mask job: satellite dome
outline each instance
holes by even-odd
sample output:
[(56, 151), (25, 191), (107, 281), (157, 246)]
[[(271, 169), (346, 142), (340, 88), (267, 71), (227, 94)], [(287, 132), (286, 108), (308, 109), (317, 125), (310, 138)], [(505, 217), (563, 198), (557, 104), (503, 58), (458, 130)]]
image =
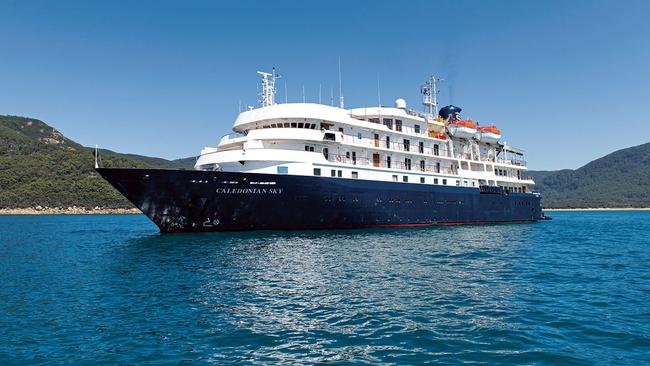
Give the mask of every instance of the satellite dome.
[(395, 107), (398, 108), (402, 109), (406, 109), (406, 103), (405, 99), (401, 98), (399, 98), (395, 100)]

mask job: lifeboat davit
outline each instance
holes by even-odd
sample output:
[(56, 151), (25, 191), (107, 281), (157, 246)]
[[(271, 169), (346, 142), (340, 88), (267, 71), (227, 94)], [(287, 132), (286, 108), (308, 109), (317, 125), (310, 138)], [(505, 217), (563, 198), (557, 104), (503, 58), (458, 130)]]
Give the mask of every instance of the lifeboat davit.
[(482, 127), (479, 127), (475, 137), (478, 141), (486, 143), (490, 143), (492, 144), (497, 142), (501, 137), (501, 133), (499, 129), (495, 126), (486, 126)]
[(468, 139), (474, 136), (477, 132), (477, 127), (475, 123), (470, 120), (456, 120), (449, 123), (448, 128), (450, 134), (455, 137)]

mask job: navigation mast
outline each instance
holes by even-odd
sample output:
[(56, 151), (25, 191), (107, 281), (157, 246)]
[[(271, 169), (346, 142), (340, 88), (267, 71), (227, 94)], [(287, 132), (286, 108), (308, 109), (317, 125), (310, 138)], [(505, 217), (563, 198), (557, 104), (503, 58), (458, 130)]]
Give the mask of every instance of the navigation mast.
[(429, 78), (421, 88), (422, 100), (423, 105), (427, 108), (427, 112), (435, 118), (438, 113), (438, 107), (437, 96), (438, 92), (437, 87), (437, 83), (444, 80), (434, 77), (432, 74)]
[(264, 107), (276, 104), (275, 99), (276, 90), (275, 85), (277, 79), (281, 78), (281, 75), (276, 73), (275, 67), (274, 66), (271, 73), (259, 71), (256, 73), (261, 76), (262, 82), (262, 89), (260, 93), (258, 93), (260, 103), (262, 107)]

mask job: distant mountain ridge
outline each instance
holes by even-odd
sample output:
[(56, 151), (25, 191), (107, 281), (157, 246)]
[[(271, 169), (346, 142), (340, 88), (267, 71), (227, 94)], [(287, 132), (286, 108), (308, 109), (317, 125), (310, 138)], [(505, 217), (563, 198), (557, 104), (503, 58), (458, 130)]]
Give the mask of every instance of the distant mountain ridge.
[[(120, 194), (94, 172), (92, 149), (67, 138), (54, 128), (37, 119), (22, 117), (0, 115), (0, 208), (72, 207), (132, 208), (131, 204)], [(528, 171), (536, 183), (535, 190), (543, 194), (542, 204), (546, 208), (629, 207), (650, 207), (650, 143), (616, 151), (574, 170), (546, 171)], [(193, 169), (195, 158), (169, 160), (132, 154), (124, 154), (102, 149), (100, 153), (103, 165), (107, 167), (137, 167), (179, 169)]]
[(548, 208), (589, 208), (612, 207), (628, 207), (633, 208), (650, 207), (650, 143), (644, 144), (619, 150), (591, 162), (575, 170), (568, 169), (557, 171), (529, 171), (536, 183), (535, 189), (543, 195), (542, 204)]
[[(133, 207), (125, 198), (94, 172), (92, 148), (85, 147), (67, 138), (56, 129), (37, 119), (13, 116), (0, 116), (0, 208), (60, 207), (64, 208), (73, 206), (91, 208), (97, 207), (108, 208), (128, 208)], [(107, 150), (100, 150), (100, 155), (104, 166), (140, 167), (178, 169), (192, 169), (194, 158), (171, 160), (131, 154), (122, 154)]]

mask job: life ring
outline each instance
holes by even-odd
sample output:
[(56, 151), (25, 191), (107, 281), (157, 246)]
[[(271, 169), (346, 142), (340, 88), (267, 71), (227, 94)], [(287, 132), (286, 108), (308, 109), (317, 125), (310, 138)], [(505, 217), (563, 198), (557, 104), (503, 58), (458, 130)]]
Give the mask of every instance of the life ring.
[(337, 155), (336, 158), (337, 162), (342, 162), (342, 158), (341, 155)]

